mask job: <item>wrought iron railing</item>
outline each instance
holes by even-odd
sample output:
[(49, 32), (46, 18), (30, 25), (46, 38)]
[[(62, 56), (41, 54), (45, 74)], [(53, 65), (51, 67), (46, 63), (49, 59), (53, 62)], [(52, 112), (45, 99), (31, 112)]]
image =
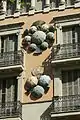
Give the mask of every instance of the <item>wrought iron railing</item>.
[(53, 101), (52, 107), (53, 105), (52, 109), (53, 107), (52, 112), (54, 113), (67, 112), (75, 112), (80, 111), (80, 95), (72, 95), (68, 96), (59, 96), (54, 98)]
[(58, 112), (60, 114), (65, 113), (80, 112), (80, 95), (71, 95), (69, 96), (58, 96), (54, 97), (51, 104), (41, 116), (41, 120), (51, 120), (51, 116), (52, 114), (56, 114), (55, 118), (56, 117), (58, 116)]
[(18, 102), (12, 102), (0, 103), (0, 118), (4, 118), (13, 117), (17, 117), (22, 118), (22, 106), (20, 102), (21, 101), (16, 101)]
[(18, 65), (22, 65), (23, 63), (23, 55), (21, 51), (10, 51), (12, 52), (8, 52), (0, 53), (0, 67), (11, 66)]
[(52, 59), (55, 60), (65, 59), (74, 58), (80, 57), (80, 43), (73, 43), (75, 44), (71, 43), (67, 43), (69, 44), (60, 44), (53, 46), (52, 53)]

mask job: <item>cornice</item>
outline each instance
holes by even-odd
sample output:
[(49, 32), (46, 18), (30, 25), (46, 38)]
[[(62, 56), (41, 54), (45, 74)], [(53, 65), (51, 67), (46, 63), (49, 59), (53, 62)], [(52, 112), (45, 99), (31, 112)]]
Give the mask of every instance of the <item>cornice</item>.
[(53, 18), (53, 20), (55, 24), (60, 23), (62, 23), (67, 22), (76, 21), (80, 20), (80, 13), (76, 14), (74, 14), (62, 16), (58, 16)]
[(23, 24), (24, 24), (24, 22), (21, 22), (17, 23), (8, 24), (2, 25), (4, 24), (0, 25), (0, 31), (2, 31), (5, 30), (3, 31), (8, 30), (17, 29), (21, 29)]

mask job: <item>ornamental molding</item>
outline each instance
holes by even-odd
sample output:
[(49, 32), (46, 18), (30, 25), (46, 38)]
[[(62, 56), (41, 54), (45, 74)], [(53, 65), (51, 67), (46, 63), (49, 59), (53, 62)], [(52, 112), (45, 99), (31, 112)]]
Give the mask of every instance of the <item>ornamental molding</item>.
[(18, 23), (8, 24), (2, 25), (4, 24), (0, 25), (0, 32), (5, 31), (15, 30), (18, 29), (22, 29), (22, 24), (23, 26), (24, 22), (20, 22)]
[(76, 14), (68, 15), (55, 17), (54, 16), (53, 20), (55, 24), (68, 22), (79, 21), (80, 19), (80, 13)]
[(42, 54), (43, 51), (47, 50), (47, 47), (49, 50), (50, 46), (51, 48), (54, 42), (54, 33), (56, 29), (55, 26), (46, 24), (45, 21), (38, 20), (38, 21), (33, 22), (33, 23), (28, 31), (28, 29), (27, 29), (24, 31), (23, 36), (24, 36), (22, 42), (22, 48), (29, 54), (33, 52), (33, 55), (38, 55)]

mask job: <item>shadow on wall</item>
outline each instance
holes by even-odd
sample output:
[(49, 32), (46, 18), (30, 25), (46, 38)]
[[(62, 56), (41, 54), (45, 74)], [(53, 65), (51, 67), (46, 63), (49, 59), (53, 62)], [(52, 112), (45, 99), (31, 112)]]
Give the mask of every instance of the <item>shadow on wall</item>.
[(40, 120), (51, 120), (50, 112), (51, 113), (53, 109), (53, 103), (50, 104), (50, 105), (43, 113), (40, 117)]
[(49, 24), (53, 24), (54, 22), (53, 18), (49, 23)]
[(44, 60), (42, 64), (44, 68), (44, 74), (49, 75), (51, 78), (52, 80), (53, 78), (52, 65), (51, 66), (52, 53), (50, 53), (48, 57)]

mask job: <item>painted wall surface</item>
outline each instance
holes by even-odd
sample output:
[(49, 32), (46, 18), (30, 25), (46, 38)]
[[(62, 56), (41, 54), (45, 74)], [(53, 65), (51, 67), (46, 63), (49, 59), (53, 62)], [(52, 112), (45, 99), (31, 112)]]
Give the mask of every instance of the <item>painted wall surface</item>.
[[(26, 92), (24, 89), (24, 85), (26, 81), (27, 77), (29, 77), (31, 74), (31, 70), (37, 66), (41, 66), (44, 62), (46, 66), (46, 73), (50, 74), (52, 79), (53, 79), (53, 75), (55, 73), (52, 73), (52, 67), (49, 63), (48, 65), (49, 60), (48, 56), (49, 57), (51, 53), (51, 49), (47, 49), (47, 50), (42, 53), (42, 54), (38, 56), (34, 56), (31, 54), (27, 54), (26, 50), (24, 53), (25, 57), (24, 62), (25, 60), (24, 70), (22, 82), (22, 95), (21, 97), (22, 101), (21, 101), (22, 103), (33, 102), (44, 101), (51, 100), (53, 96), (53, 80), (52, 80), (50, 84), (50, 88), (47, 94), (44, 94), (43, 97), (39, 98), (41, 99), (36, 100), (36, 101), (31, 99), (29, 94), (27, 97)], [(23, 30), (22, 28), (21, 33), (22, 35), (24, 31), (27, 27), (29, 29), (33, 22), (37, 21), (38, 20), (42, 20), (46, 22), (48, 24), (54, 24), (53, 17), (62, 16), (74, 14), (80, 13), (80, 9), (76, 9), (72, 8), (73, 9), (67, 9), (63, 11), (52, 11), (48, 13), (37, 13), (33, 15), (29, 16), (27, 15), (23, 15), (17, 18), (11, 17), (12, 18), (7, 18), (4, 20), (0, 21), (0, 25), (4, 25), (16, 23), (20, 22), (24, 22), (24, 25), (22, 26)]]
[(33, 15), (30, 16), (26, 14), (27, 15), (23, 14), (22, 16), (16, 18), (12, 17), (7, 18), (9, 17), (6, 18), (6, 19), (0, 21), (0, 26), (2, 23), (2, 25), (15, 23), (20, 22), (25, 22), (24, 26), (23, 27), (23, 32), (25, 28), (29, 28), (33, 22), (39, 20), (43, 20), (48, 23), (52, 23), (53, 25), (53, 18), (57, 17), (58, 16), (63, 16), (67, 15), (65, 16), (70, 15), (80, 13), (80, 8), (77, 9), (73, 8), (71, 9), (66, 9), (62, 11), (57, 10), (55, 11), (51, 11), (48, 13), (37, 13)]
[(40, 120), (41, 115), (47, 110), (51, 103), (52, 102), (46, 102), (44, 103), (39, 103), (31, 104), (27, 104), (23, 105), (22, 110), (22, 116), (23, 114), (22, 119), (25, 120)]
[(44, 65), (45, 69), (45, 74), (49, 74), (51, 77), (52, 79), (53, 77), (52, 69), (49, 58), (51, 54), (51, 50), (49, 49), (48, 49), (41, 54), (42, 55), (37, 56), (33, 56), (33, 54), (29, 54), (25, 53), (26, 54), (25, 57), (26, 62), (25, 63), (25, 76), (24, 74), (25, 78), (23, 82), (23, 100), (21, 101), (26, 102), (34, 102), (47, 100), (51, 100), (53, 95), (53, 80), (51, 80), (50, 85), (49, 84), (50, 88), (49, 90), (46, 95), (45, 93), (40, 99), (35, 100), (30, 98), (30, 95), (28, 95), (27, 97), (26, 92), (24, 89), (24, 83), (25, 83), (27, 78), (31, 76), (31, 73), (32, 69), (36, 68), (35, 67)]

